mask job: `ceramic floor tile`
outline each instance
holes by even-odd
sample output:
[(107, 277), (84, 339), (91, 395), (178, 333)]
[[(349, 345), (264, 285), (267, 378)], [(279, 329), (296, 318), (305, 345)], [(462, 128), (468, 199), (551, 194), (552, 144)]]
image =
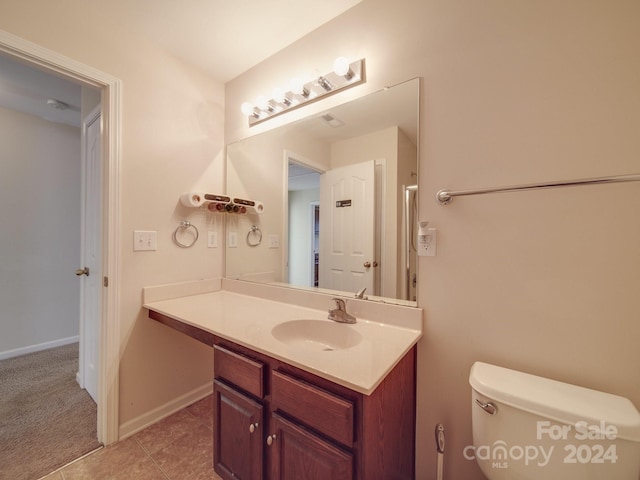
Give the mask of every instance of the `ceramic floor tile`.
[(194, 416), (202, 421), (203, 423), (213, 429), (213, 395), (210, 395), (186, 408), (186, 410)]
[(165, 474), (172, 480), (187, 480), (195, 475), (212, 469), (213, 449), (213, 438), (212, 431), (207, 427), (200, 424), (197, 428), (187, 434), (182, 436), (168, 446), (152, 455), (153, 460), (157, 463)]
[(196, 472), (185, 480), (224, 480), (214, 472), (212, 465), (207, 466), (209, 467), (203, 469), (202, 471)]
[(150, 454), (162, 449), (177, 439), (201, 425), (199, 420), (185, 410), (182, 410), (154, 424), (135, 434), (133, 438), (138, 441), (143, 448)]
[(133, 438), (128, 438), (98, 451), (64, 468), (62, 472), (65, 480), (110, 479), (131, 467), (148, 456)]
[(122, 471), (112, 476), (109, 480), (168, 480), (168, 478), (153, 461), (150, 457), (145, 456), (145, 458)]
[(40, 480), (222, 480), (213, 470), (213, 396), (209, 396), (202, 400), (124, 440), (97, 451), (65, 467), (60, 471), (49, 475)]
[(40, 480), (64, 480), (63, 476), (62, 476), (61, 472), (55, 472), (41, 478)]

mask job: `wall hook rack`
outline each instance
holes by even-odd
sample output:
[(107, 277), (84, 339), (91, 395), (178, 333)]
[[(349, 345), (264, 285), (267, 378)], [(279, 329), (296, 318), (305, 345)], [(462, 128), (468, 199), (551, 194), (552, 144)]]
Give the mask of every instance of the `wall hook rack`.
[(260, 202), (255, 200), (245, 199), (223, 195), (195, 192), (190, 192), (181, 194), (180, 201), (185, 207), (198, 208), (205, 205), (209, 211), (219, 213), (252, 214), (262, 214), (264, 210), (264, 205)]

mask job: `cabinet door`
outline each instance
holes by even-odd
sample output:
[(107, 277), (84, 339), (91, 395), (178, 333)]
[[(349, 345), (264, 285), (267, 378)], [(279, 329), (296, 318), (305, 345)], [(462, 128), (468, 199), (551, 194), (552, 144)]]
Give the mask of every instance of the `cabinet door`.
[(262, 442), (263, 420), (263, 408), (261, 404), (238, 392), (220, 381), (214, 380), (214, 389), (215, 412), (214, 421), (214, 469), (223, 479), (246, 480), (263, 480), (263, 446)]
[(353, 455), (337, 447), (278, 415), (273, 413), (271, 424), (270, 434), (267, 438), (267, 449), (271, 466), (272, 480), (353, 480)]

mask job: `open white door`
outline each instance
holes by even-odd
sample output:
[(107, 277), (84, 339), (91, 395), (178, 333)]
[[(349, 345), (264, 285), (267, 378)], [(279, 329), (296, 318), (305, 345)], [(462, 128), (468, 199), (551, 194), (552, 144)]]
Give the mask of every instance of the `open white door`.
[(101, 265), (101, 191), (102, 176), (101, 147), (101, 113), (98, 106), (83, 120), (83, 148), (82, 197), (82, 220), (81, 269), (76, 272), (81, 278), (80, 323), (80, 346), (78, 382), (97, 403), (98, 393), (98, 368), (99, 362), (102, 278)]
[(330, 170), (321, 175), (320, 186), (320, 272), (319, 287), (343, 291), (355, 292), (366, 287), (369, 293), (374, 291), (374, 280), (373, 269), (376, 264), (374, 253), (375, 236), (374, 232), (375, 222), (374, 218), (375, 210), (374, 196), (375, 162), (373, 160)]

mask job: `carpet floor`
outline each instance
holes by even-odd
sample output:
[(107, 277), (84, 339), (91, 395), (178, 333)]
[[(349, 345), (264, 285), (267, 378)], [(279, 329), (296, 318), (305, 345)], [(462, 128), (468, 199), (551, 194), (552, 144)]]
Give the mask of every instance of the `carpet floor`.
[(96, 405), (87, 392), (79, 387), (76, 381), (76, 373), (78, 369), (78, 343), (0, 361), (0, 480), (36, 480), (101, 445), (97, 440), (97, 420)]

